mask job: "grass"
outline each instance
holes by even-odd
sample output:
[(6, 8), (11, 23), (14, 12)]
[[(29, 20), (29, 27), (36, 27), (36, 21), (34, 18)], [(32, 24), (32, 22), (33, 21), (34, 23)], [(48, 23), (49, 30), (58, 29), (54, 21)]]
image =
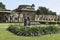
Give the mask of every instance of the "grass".
[(15, 24), (20, 25), (18, 24), (23, 25), (23, 23), (0, 23), (0, 28), (2, 26), (3, 27)]
[(0, 28), (0, 40), (60, 40), (60, 34), (54, 34), (41, 36), (30, 37), (20, 36), (15, 35), (12, 33), (8, 31), (4, 28)]
[[(60, 40), (60, 34), (54, 34), (41, 36), (30, 37), (28, 36), (18, 36), (6, 30), (6, 28), (0, 28), (0, 40)], [(0, 26), (5, 26), (3, 27), (8, 26), (12, 24), (18, 24), (20, 23), (0, 23)], [(23, 25), (23, 24), (19, 24), (21, 25)]]

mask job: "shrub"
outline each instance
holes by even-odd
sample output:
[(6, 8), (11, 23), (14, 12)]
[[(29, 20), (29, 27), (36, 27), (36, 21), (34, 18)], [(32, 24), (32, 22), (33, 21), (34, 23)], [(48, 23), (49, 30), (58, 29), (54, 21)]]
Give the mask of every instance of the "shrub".
[(60, 24), (59, 20), (57, 23), (58, 24)]
[(10, 25), (8, 29), (10, 31), (16, 34), (21, 30), (16, 26), (14, 25)]
[[(55, 26), (49, 26), (49, 27), (31, 27), (31, 28), (30, 27), (24, 27), (24, 26), (23, 27), (20, 27), (20, 26), (19, 27), (13, 26), (12, 25), (7, 29), (15, 34), (20, 35), (20, 36), (40, 36), (40, 35), (55, 34), (55, 33), (60, 33), (60, 28), (59, 27), (55, 27)], [(20, 27), (20, 28), (19, 27)]]

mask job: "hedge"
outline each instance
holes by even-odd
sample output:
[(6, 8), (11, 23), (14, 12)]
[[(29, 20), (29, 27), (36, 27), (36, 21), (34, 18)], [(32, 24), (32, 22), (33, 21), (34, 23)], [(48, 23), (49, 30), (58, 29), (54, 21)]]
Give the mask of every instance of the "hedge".
[(29, 22), (38, 22), (42, 24), (47, 24), (45, 23), (52, 24), (60, 24), (60, 21), (54, 21), (42, 20), (38, 21), (32, 20)]
[[(47, 34), (56, 34), (56, 33), (60, 33), (60, 28), (59, 27), (55, 27), (55, 26), (49, 26), (49, 27), (31, 27), (31, 28), (30, 27), (21, 27), (19, 26), (19, 27), (16, 27), (16, 26), (11, 26), (8, 29), (11, 32), (17, 35), (20, 35), (20, 36), (40, 36), (40, 35), (47, 35)], [(20, 27), (20, 28), (19, 27)]]

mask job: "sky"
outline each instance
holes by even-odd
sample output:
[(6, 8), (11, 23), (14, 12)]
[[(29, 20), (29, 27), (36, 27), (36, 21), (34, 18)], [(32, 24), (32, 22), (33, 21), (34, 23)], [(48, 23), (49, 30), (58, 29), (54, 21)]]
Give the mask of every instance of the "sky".
[(38, 9), (39, 6), (42, 6), (48, 8), (48, 9), (54, 11), (52, 12), (56, 12), (59, 16), (60, 12), (60, 0), (0, 0), (0, 2), (1, 2), (6, 5), (7, 10), (8, 9), (11, 9), (12, 10), (16, 8), (20, 5), (30, 5), (35, 4), (35, 9)]

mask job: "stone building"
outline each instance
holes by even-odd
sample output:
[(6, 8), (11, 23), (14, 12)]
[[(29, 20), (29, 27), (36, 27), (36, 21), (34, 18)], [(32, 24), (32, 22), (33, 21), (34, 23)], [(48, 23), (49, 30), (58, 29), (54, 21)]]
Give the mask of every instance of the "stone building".
[(23, 18), (29, 17), (31, 19), (29, 20), (34, 20), (35, 16), (35, 10), (34, 6), (35, 8), (34, 4), (30, 5), (19, 5), (19, 6), (16, 10), (16, 12), (18, 12), (20, 22), (21, 20), (21, 22), (25, 19)]
[(7, 22), (8, 20), (8, 18), (11, 13), (11, 11), (6, 9), (0, 9), (0, 23), (3, 22)]
[(5, 22), (24, 22), (24, 18), (29, 17), (31, 19), (29, 20), (34, 20), (35, 16), (35, 10), (34, 6), (35, 8), (34, 4), (30, 5), (19, 5), (17, 9), (14, 11), (6, 12), (7, 10), (3, 13), (5, 14), (5, 12), (10, 14), (8, 15), (6, 15), (5, 20)]
[(56, 15), (35, 15), (35, 21), (43, 20), (46, 21), (44, 20), (51, 21), (60, 21), (60, 16)]
[(31, 21), (32, 20), (39, 21), (39, 20), (43, 20), (54, 21), (60, 21), (60, 16), (54, 15), (36, 15), (35, 12), (36, 12), (34, 4), (30, 5), (19, 5), (17, 9), (14, 10), (16, 11), (13, 11), (5, 9), (0, 9), (0, 22), (24, 22), (24, 18), (25, 18), (29, 17)]

